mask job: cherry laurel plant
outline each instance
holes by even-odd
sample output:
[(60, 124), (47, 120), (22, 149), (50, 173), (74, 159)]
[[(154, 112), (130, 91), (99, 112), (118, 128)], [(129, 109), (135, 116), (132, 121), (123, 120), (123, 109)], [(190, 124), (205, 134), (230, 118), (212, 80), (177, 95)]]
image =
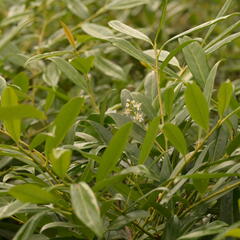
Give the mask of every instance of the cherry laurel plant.
[(239, 97), (240, 82), (236, 75), (239, 71), (239, 13), (234, 9), (239, 9), (239, 2), (235, 0), (215, 1), (165, 0), (32, 0), (1, 0), (0, 69), (0, 92), (1, 96), (0, 113), (1, 126), (0, 133), (0, 238), (17, 240), (78, 239), (160, 239), (165, 240), (210, 239), (220, 240), (230, 237), (240, 237), (240, 219), (238, 203), (240, 196), (240, 137), (239, 126), (240, 110)]

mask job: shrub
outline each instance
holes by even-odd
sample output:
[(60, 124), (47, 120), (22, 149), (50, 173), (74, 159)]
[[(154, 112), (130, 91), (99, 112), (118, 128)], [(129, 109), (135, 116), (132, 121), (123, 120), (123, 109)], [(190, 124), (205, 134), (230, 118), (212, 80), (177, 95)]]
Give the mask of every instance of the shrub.
[[(230, 57), (223, 62), (221, 56), (235, 55), (239, 36), (239, 13), (226, 13), (239, 3), (230, 0), (226, 0), (215, 17), (189, 28), (187, 22), (181, 34), (171, 22), (172, 17), (176, 23), (192, 3), (186, 1), (114, 0), (98, 1), (86, 0), (56, 1), (48, 0), (22, 1), (2, 1), (2, 16), (1, 27), (3, 34), (0, 41), (1, 63), (1, 95), (0, 118), (2, 123), (0, 148), (1, 160), (0, 236), (4, 239), (24, 240), (37, 239), (149, 239), (179, 240), (190, 239), (224, 239), (228, 236), (239, 237), (239, 210), (238, 206), (239, 192), (239, 134), (238, 119), (240, 115), (238, 69), (229, 68), (232, 63)], [(205, 3), (199, 3), (200, 9)]]

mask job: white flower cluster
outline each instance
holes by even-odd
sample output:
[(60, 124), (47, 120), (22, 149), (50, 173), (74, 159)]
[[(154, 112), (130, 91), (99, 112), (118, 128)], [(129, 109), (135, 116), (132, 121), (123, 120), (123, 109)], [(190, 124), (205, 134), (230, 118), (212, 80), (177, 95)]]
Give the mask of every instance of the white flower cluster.
[(141, 123), (144, 121), (144, 117), (142, 112), (141, 110), (141, 106), (142, 104), (137, 102), (134, 100), (127, 99), (125, 109), (125, 114), (129, 116), (134, 120)]

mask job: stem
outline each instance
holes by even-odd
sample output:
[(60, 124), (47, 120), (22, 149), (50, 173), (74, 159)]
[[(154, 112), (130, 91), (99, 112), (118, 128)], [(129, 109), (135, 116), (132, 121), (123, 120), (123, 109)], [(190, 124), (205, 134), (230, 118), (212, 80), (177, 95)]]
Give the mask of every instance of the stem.
[(179, 217), (182, 217), (192, 209), (209, 200), (221, 194), (237, 187), (240, 186), (240, 180), (239, 182), (235, 183), (224, 188), (214, 193), (213, 193), (206, 197), (202, 199), (196, 203), (192, 205), (184, 211), (182, 213)]
[(85, 80), (86, 78), (88, 85), (87, 83), (88, 92), (90, 99), (92, 105), (96, 112), (99, 113), (99, 108), (97, 104), (96, 105), (96, 100), (95, 96), (91, 83), (91, 81), (87, 74), (83, 75), (85, 76)]

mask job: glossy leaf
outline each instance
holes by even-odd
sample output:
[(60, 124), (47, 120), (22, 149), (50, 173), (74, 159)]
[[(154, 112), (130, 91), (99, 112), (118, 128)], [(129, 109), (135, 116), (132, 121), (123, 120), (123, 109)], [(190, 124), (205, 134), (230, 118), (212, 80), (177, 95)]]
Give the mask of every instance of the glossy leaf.
[(89, 186), (85, 183), (81, 182), (78, 184), (71, 185), (70, 193), (71, 195), (72, 206), (74, 211), (76, 215), (81, 221), (81, 222), (97, 235), (100, 239), (102, 237), (104, 232), (104, 228), (102, 220), (100, 214), (100, 210), (98, 205), (97, 200), (93, 192)]
[(138, 39), (143, 40), (151, 44), (152, 44), (152, 42), (148, 36), (147, 36), (143, 33), (138, 30), (135, 29), (117, 20), (113, 20), (108, 23), (112, 28), (120, 32), (130, 36)]
[(112, 39), (113, 45), (117, 47), (131, 56), (142, 62), (143, 62), (149, 65), (150, 66), (154, 66), (155, 62), (154, 59), (146, 54), (145, 54), (140, 50), (133, 46), (129, 41), (122, 39)]
[(83, 31), (90, 35), (91, 36), (104, 40), (106, 40), (110, 39), (114, 37), (114, 35), (111, 29), (97, 24), (89, 23), (85, 23), (81, 26), (83, 30)]
[(23, 203), (17, 200), (15, 201), (10, 203), (6, 205), (1, 207), (0, 210), (0, 219), (2, 219), (10, 217), (14, 215), (26, 207), (28, 205), (25, 203)]

